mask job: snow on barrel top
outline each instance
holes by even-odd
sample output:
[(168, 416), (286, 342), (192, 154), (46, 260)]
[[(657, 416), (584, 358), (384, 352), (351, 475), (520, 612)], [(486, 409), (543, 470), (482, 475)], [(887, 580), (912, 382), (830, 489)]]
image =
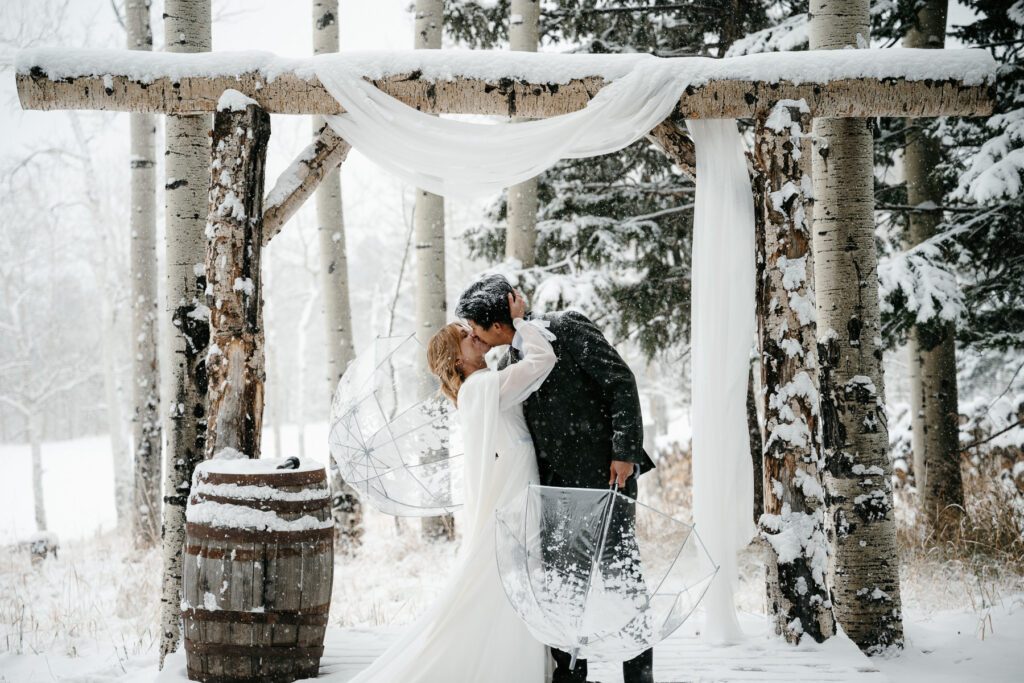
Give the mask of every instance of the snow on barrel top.
[[(189, 523), (228, 529), (244, 529), (275, 532), (292, 532), (332, 528), (333, 522), (329, 512), (322, 519), (308, 512), (328, 506), (329, 493), (323, 465), (312, 460), (286, 459), (256, 459), (229, 457), (238, 452), (224, 448), (213, 458), (199, 464), (195, 470), (192, 496), (186, 511), (186, 518)], [(293, 502), (300, 505), (290, 511), (280, 507)], [(289, 469), (278, 469), (287, 464)]]
[(195, 471), (197, 479), (207, 474), (267, 475), (267, 483), (272, 485), (274, 475), (288, 475), (304, 472), (312, 472), (325, 469), (322, 464), (312, 459), (301, 459), (297, 468), (289, 469), (277, 469), (289, 460), (285, 458), (262, 458), (258, 459), (242, 458), (229, 458), (219, 457), (222, 452), (218, 456), (197, 465)]

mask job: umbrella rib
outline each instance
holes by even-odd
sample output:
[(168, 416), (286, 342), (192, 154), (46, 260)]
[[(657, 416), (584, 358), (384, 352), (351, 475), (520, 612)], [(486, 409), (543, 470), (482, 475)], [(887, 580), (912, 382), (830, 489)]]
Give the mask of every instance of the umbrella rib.
[[(413, 476), (412, 478), (427, 495), (431, 499), (435, 502), (435, 505), (443, 506), (444, 505), (440, 498), (426, 487), (417, 477)], [(390, 428), (391, 426), (389, 422), (385, 422), (384, 428), (388, 430), (388, 433), (391, 438), (391, 443), (395, 445), (395, 441)], [(404, 469), (406, 465), (404, 458), (396, 445), (396, 450), (398, 453)], [(383, 414), (384, 410), (377, 396), (376, 392), (374, 392), (374, 397), (377, 402), (379, 408)]]

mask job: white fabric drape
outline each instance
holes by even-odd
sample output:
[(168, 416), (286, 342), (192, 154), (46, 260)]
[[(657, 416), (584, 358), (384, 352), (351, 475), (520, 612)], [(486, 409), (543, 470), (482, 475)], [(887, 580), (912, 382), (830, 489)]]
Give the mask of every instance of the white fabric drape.
[(418, 187), (443, 196), (467, 196), (492, 193), (537, 175), (561, 159), (594, 156), (620, 150), (646, 134), (670, 114), (686, 81), (667, 61), (653, 59), (639, 63), (628, 75), (601, 89), (584, 109), (561, 116), (525, 122), (472, 123), (426, 115), (387, 95), (366, 81), (340, 57), (331, 61), (318, 62), (317, 77), (332, 96), (341, 104), (346, 113), (324, 117), (335, 131), (369, 159)]
[(692, 249), (691, 292), (691, 346), (693, 493), (694, 517), (697, 529), (711, 556), (721, 567), (704, 600), (707, 621), (701, 635), (712, 641), (735, 641), (742, 637), (732, 598), (737, 581), (737, 553), (753, 536), (753, 476), (746, 419), (746, 400), (749, 354), (754, 335), (755, 311), (754, 208), (743, 143), (734, 120), (698, 120), (686, 122), (696, 148), (697, 188)]
[[(697, 152), (697, 190), (692, 258), (692, 392), (694, 516), (698, 531), (721, 570), (704, 601), (708, 619), (703, 634), (715, 641), (731, 641), (741, 637), (732, 598), (737, 576), (737, 553), (753, 535), (752, 510), (753, 486), (745, 407), (749, 352), (754, 332), (754, 237), (752, 196), (741, 139), (734, 120), (687, 121)], [(539, 174), (562, 158), (584, 157), (617, 151), (645, 135), (671, 113), (688, 79), (660, 60), (639, 61), (629, 74), (604, 87), (581, 111), (542, 120), (517, 123), (480, 124), (433, 117), (411, 108), (366, 82), (340, 58), (318, 62), (317, 77), (344, 108), (345, 114), (326, 117), (332, 127), (363, 154), (416, 186), (446, 196), (493, 192)]]

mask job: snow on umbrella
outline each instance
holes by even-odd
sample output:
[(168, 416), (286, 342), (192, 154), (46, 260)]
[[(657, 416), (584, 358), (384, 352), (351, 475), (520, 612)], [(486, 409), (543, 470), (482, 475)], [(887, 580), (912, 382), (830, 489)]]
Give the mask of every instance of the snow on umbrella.
[(501, 580), (512, 606), (537, 640), (579, 657), (630, 659), (666, 638), (684, 622), (698, 604), (718, 570), (692, 526), (639, 503), (615, 490), (563, 488), (532, 485), (496, 514), (497, 562)]
[(438, 392), (439, 381), (426, 371), (425, 350), (413, 335), (399, 337), (378, 338), (371, 350), (359, 355), (350, 365), (339, 382), (332, 402), (329, 444), (343, 479), (361, 494), (363, 499), (382, 512), (397, 516), (434, 516), (450, 513), (462, 504), (453, 497), (463, 489), (454, 479), (461, 474), (460, 454), (455, 456), (449, 449), (449, 402)]

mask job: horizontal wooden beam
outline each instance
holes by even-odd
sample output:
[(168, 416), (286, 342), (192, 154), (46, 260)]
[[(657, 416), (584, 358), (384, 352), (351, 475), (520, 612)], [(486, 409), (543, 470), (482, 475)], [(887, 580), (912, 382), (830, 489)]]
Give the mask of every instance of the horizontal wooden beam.
[[(930, 72), (917, 64), (914, 69), (902, 68), (897, 58), (884, 61), (877, 53), (898, 51), (863, 50), (822, 53), (779, 53), (787, 58), (766, 61), (774, 69), (722, 68), (701, 72), (733, 74), (730, 78), (697, 79), (681, 93), (679, 111), (683, 118), (751, 118), (766, 113), (779, 99), (805, 100), (813, 116), (829, 118), (860, 117), (983, 116), (991, 113), (994, 90), (988, 75), (978, 76), (986, 68), (975, 51), (963, 51), (967, 82), (948, 75), (957, 73), (955, 55), (949, 56)], [(39, 64), (33, 64), (34, 52), (18, 60), (16, 81), (23, 109), (91, 109), (136, 112), (190, 114), (213, 112), (221, 93), (231, 87), (256, 100), (268, 112), (284, 114), (341, 114), (341, 107), (322, 86), (308, 60), (293, 60), (292, 70), (274, 71), (269, 78), (266, 68), (231, 76), (197, 68), (169, 68), (179, 63), (167, 58), (197, 55), (164, 55), (143, 78), (106, 53), (108, 66), (122, 68), (123, 73), (77, 75), (62, 62), (63, 70), (51, 69), (52, 53), (39, 53)], [(411, 106), (429, 113), (480, 114), (542, 118), (580, 110), (608, 81), (601, 75), (586, 75), (586, 68), (576, 69), (580, 77), (531, 80), (547, 73), (538, 69), (499, 79), (478, 77), (483, 69), (465, 69), (466, 75), (420, 70), (365, 76), (378, 88)], [(816, 63), (826, 59), (835, 62), (814, 80), (792, 58), (793, 54)], [(801, 80), (751, 80), (750, 74), (785, 74), (789, 68)], [(218, 64), (246, 65), (245, 59), (209, 53), (222, 58)], [(946, 78), (921, 78), (926, 73), (947, 74)], [(539, 55), (567, 60), (573, 55)], [(844, 73), (857, 73), (859, 77), (840, 77)], [(590, 71), (609, 73), (605, 66)]]

